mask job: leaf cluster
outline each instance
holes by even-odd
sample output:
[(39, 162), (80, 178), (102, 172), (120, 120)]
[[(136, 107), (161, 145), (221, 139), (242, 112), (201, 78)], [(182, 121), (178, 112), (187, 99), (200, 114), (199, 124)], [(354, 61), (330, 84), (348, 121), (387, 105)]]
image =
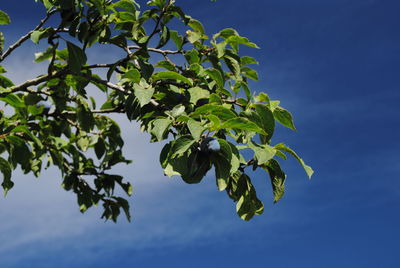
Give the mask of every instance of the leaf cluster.
[[(114, 165), (131, 162), (122, 155), (123, 144), (119, 126), (109, 115), (116, 113), (125, 114), (129, 120), (138, 122), (142, 130), (150, 134), (151, 142), (168, 141), (160, 153), (160, 162), (166, 176), (178, 175), (188, 184), (198, 183), (214, 168), (218, 190), (223, 191), (236, 203), (237, 213), (245, 221), (263, 212), (263, 203), (259, 200), (249, 175), (251, 171), (260, 168), (268, 174), (276, 203), (283, 197), (285, 176), (276, 158), (286, 159), (286, 154), (293, 155), (311, 176), (313, 172), (294, 151), (282, 143), (271, 144), (276, 122), (295, 131), (292, 115), (275, 100), (270, 100), (266, 93), (252, 94), (249, 88), (249, 80), (258, 80), (258, 73), (251, 66), (258, 63), (253, 57), (239, 55), (241, 46), (255, 48), (259, 47), (233, 29), (225, 29), (209, 37), (199, 21), (187, 15), (171, 0), (150, 0), (143, 10), (134, 0), (39, 0), (46, 7), (46, 16), (37, 27), (1, 54), (0, 63), (24, 42), (30, 38), (33, 43), (47, 42), (49, 48), (36, 54), (36, 62), (48, 61), (47, 73), (16, 86), (6, 76), (0, 76), (0, 101), (13, 109), (0, 111), (0, 169), (4, 176), (2, 186), (6, 194), (13, 186), (11, 171), (19, 167), (25, 172), (39, 176), (42, 169), (54, 165), (61, 170), (63, 188), (75, 193), (81, 212), (100, 203), (104, 206), (103, 218), (116, 221), (121, 209), (130, 220), (129, 205), (127, 200), (114, 193), (117, 186), (128, 195), (132, 195), (132, 186), (120, 176), (111, 172)], [(124, 56), (109, 63), (89, 64), (88, 52), (94, 45), (111, 46), (121, 50)], [(218, 143), (218, 150), (205, 149), (211, 137)], [(0, 24), (10, 24), (10, 19), (7, 14), (0, 11)], [(58, 25), (44, 26), (50, 16), (58, 17)], [(97, 106), (95, 95), (105, 95), (106, 101)], [(4, 50), (4, 38), (0, 33), (0, 50)], [(178, 23), (184, 24), (185, 31), (171, 30), (182, 28)], [(97, 70), (105, 70), (103, 75)], [(7, 71), (1, 66), (2, 73)]]

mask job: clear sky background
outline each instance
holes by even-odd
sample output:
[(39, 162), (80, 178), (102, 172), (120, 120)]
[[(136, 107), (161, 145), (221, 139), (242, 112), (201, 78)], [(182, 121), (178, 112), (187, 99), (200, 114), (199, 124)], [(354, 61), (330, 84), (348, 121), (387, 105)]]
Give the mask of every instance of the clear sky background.
[[(246, 223), (236, 216), (234, 205), (224, 192), (218, 192), (211, 173), (200, 185), (186, 185), (178, 178), (165, 178), (158, 164), (158, 155), (162, 144), (148, 144), (149, 136), (139, 132), (137, 126), (120, 119), (126, 141), (125, 152), (134, 162), (129, 166), (121, 166), (118, 170), (134, 184), (134, 194), (129, 200), (132, 206), (133, 222), (128, 224), (122, 216), (117, 224), (100, 220), (101, 209), (93, 208), (83, 215), (79, 212), (74, 195), (62, 189), (59, 173), (54, 169), (47, 170), (39, 180), (19, 173), (14, 174), (15, 186), (6, 198), (0, 198), (0, 267), (277, 267), (400, 267), (400, 215), (400, 183), (399, 178), (400, 86), (400, 2), (395, 0), (264, 0), (222, 0), (212, 3), (207, 0), (177, 0), (187, 13), (200, 20), (210, 35), (224, 28), (232, 27), (260, 46), (261, 50), (242, 50), (258, 59), (261, 64), (256, 67), (261, 81), (252, 84), (253, 90), (266, 92), (293, 113), (298, 131), (294, 133), (279, 127), (273, 142), (278, 143), (283, 141), (295, 149), (316, 171), (310, 182), (301, 167), (292, 159), (284, 164), (288, 175), (285, 198), (274, 206), (269, 179), (259, 172), (254, 179), (259, 195), (266, 206), (264, 214)], [(0, 28), (6, 35), (7, 46), (34, 27), (42, 16), (43, 8), (32, 0), (1, 0), (0, 9), (10, 14), (13, 24)], [(40, 73), (33, 63), (33, 54), (42, 50), (30, 44), (21, 48), (4, 63), (15, 83), (31, 78)]]

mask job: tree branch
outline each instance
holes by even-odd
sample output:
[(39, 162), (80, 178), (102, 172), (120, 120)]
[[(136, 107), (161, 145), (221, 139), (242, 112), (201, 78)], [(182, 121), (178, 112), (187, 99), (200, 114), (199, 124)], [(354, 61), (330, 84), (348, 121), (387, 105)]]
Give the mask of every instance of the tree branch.
[[(114, 66), (116, 64), (114, 63), (110, 63), (108, 64), (95, 64), (86, 66), (82, 66), (82, 69), (86, 69), (103, 68), (110, 68)], [(118, 73), (123, 74), (124, 72), (122, 71), (116, 67), (115, 66), (115, 71)]]
[[(13, 86), (8, 88), (8, 91), (4, 92), (5, 93), (0, 94), (0, 96), (5, 94), (12, 93), (20, 91), (24, 91), (32, 93), (38, 93), (38, 92), (33, 90), (29, 90), (28, 87), (33, 86), (39, 85), (39, 84), (49, 80), (50, 79), (57, 77), (59, 77), (67, 73), (67, 70), (62, 70), (55, 73), (49, 75), (49, 74), (44, 75), (27, 81), (19, 85)], [(46, 93), (44, 92), (40, 92), (44, 94)]]
[(56, 12), (56, 10), (52, 10), (47, 13), (45, 18), (42, 19), (38, 26), (37, 26), (32, 30), (25, 35), (23, 36), (16, 42), (7, 49), (0, 57), (0, 62), (1, 62), (10, 54), (17, 48), (23, 44), (26, 40), (28, 40), (33, 32), (40, 29), (51, 16), (52, 15)]
[[(151, 52), (159, 53), (164, 55), (171, 54), (182, 54), (186, 51), (178, 50), (174, 50), (176, 51), (170, 50), (164, 50), (153, 48), (147, 48), (145, 49)], [(142, 49), (142, 47), (136, 46), (128, 46), (128, 49)]]
[[(94, 110), (90, 110), (91, 113), (95, 114), (99, 114), (116, 113), (123, 113), (126, 111), (120, 107), (114, 107), (116, 108), (104, 109)], [(67, 114), (71, 115), (72, 114), (76, 114), (76, 112), (72, 111), (66, 111), (61, 114)]]

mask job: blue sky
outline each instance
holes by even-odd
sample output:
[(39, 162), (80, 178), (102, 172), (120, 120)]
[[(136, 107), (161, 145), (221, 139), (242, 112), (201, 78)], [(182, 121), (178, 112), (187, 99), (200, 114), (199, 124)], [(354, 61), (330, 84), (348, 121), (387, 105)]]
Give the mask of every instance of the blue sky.
[[(131, 201), (133, 222), (127, 224), (122, 217), (118, 224), (105, 223), (99, 219), (100, 209), (93, 209), (82, 215), (78, 210), (74, 196), (61, 188), (57, 171), (50, 169), (39, 180), (17, 173), (14, 178), (16, 185), (6, 198), (0, 199), (0, 251), (1, 267), (161, 267), (399, 267), (400, 218), (397, 213), (400, 205), (399, 156), (400, 112), (399, 108), (400, 38), (400, 2), (392, 0), (303, 0), (258, 1), (220, 0), (214, 3), (208, 1), (176, 0), (189, 14), (203, 22), (207, 32), (211, 34), (231, 26), (260, 46), (261, 50), (242, 50), (258, 59), (260, 63), (256, 68), (261, 78), (258, 83), (253, 83), (253, 90), (265, 90), (272, 98), (281, 100), (283, 106), (293, 113), (298, 132), (291, 132), (281, 128), (277, 131), (274, 142), (283, 141), (297, 150), (315, 170), (314, 178), (309, 182), (303, 170), (292, 160), (284, 164), (288, 174), (286, 196), (277, 204), (273, 206), (270, 185), (263, 173), (256, 173), (254, 180), (260, 196), (266, 206), (265, 213), (249, 222), (243, 222), (236, 216), (234, 206), (224, 193), (218, 192), (211, 175), (198, 185), (186, 185), (178, 178), (166, 179), (158, 165), (158, 155), (161, 145), (148, 143), (149, 137), (139, 132), (137, 126), (120, 119), (127, 142), (126, 153), (135, 162), (128, 166), (121, 166), (119, 171), (129, 177), (135, 188)], [(8, 44), (33, 27), (41, 16), (41, 10), (33, 0), (2, 1), (0, 8), (11, 15), (14, 24), (0, 29), (5, 32)], [(39, 48), (30, 45), (17, 50), (18, 54), (6, 60), (5, 65), (14, 81), (22, 81), (39, 73), (32, 63), (32, 53), (39, 52)]]

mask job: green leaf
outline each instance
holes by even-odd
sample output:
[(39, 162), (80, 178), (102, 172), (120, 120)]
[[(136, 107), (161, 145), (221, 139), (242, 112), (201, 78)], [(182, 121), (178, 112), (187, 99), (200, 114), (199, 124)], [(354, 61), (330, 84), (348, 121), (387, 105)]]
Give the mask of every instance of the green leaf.
[(270, 110), (273, 111), (279, 106), (280, 102), (281, 101), (276, 100), (272, 101), (271, 99), (269, 102), (269, 104)]
[(268, 105), (270, 104), (270, 100), (268, 95), (266, 93), (262, 92), (260, 92), (259, 95), (255, 96), (254, 99), (257, 102), (264, 102)]
[(184, 40), (182, 36), (176, 31), (172, 30), (168, 31), (170, 32), (170, 37), (175, 44), (178, 50), (181, 50), (182, 49), (183, 41)]
[(42, 52), (35, 53), (35, 62), (37, 62), (38, 63), (51, 58), (55, 49), (56, 48), (51, 46), (46, 49), (46, 51)]
[(187, 123), (187, 125), (191, 134), (195, 140), (199, 140), (201, 136), (201, 135), (205, 130), (206, 129), (201, 122), (191, 119), (189, 119)]
[(197, 150), (190, 154), (190, 155), (188, 159), (187, 160), (187, 172), (183, 174), (182, 173), (182, 178), (186, 183), (191, 184), (199, 183), (204, 177), (206, 174), (211, 168), (211, 163), (209, 158), (208, 155), (204, 154)]
[(189, 88), (188, 91), (190, 95), (190, 102), (194, 104), (196, 104), (199, 99), (205, 99), (209, 98), (210, 94), (210, 92), (209, 91), (199, 87), (192, 87), (194, 88)]
[(276, 154), (277, 156), (285, 160), (287, 160), (286, 154), (285, 154), (282, 152), (278, 150), (277, 149)]
[(130, 82), (135, 83), (139, 83), (140, 81), (140, 72), (136, 69), (132, 69), (123, 74), (122, 79), (126, 79)]
[(125, 105), (126, 114), (129, 120), (133, 120), (137, 119), (140, 114), (141, 110), (141, 107), (137, 99), (134, 94), (130, 94), (126, 100)]
[(221, 105), (210, 104), (206, 104), (197, 108), (191, 115), (191, 117), (203, 116), (211, 114), (216, 116), (221, 120), (225, 121), (237, 117), (237, 115), (233, 110), (226, 108)]
[(189, 30), (186, 32), (187, 36), (187, 40), (191, 43), (193, 44), (194, 43), (200, 39), (202, 37), (200, 33), (196, 32), (194, 32)]
[(224, 88), (224, 86), (225, 82), (223, 77), (220, 72), (216, 69), (215, 68), (211, 68), (204, 71), (210, 76), (211, 80), (212, 79), (216, 82), (219, 88)]
[(31, 39), (33, 43), (38, 44), (40, 40), (44, 38), (49, 36), (51, 34), (49, 33), (55, 32), (50, 28), (46, 28), (48, 29), (42, 29), (34, 31), (31, 33), (30, 38)]
[(235, 79), (239, 79), (241, 78), (240, 74), (241, 70), (240, 66), (237, 60), (232, 57), (225, 55), (224, 58), (224, 60), (226, 64), (231, 71), (234, 75), (237, 78)]
[(175, 157), (183, 155), (183, 153), (184, 153), (189, 150), (189, 148), (196, 142), (191, 137), (183, 136), (175, 140), (170, 151), (170, 158), (175, 158)]
[(258, 116), (259, 116), (260, 120), (261, 120), (259, 126), (262, 127), (267, 134), (265, 138), (263, 138), (262, 142), (265, 143), (269, 141), (272, 137), (274, 132), (275, 126), (275, 120), (273, 114), (269, 108), (265, 105), (261, 104), (253, 104), (252, 107), (254, 107)]
[(213, 38), (214, 40), (219, 37), (224, 38), (222, 39), (226, 39), (232, 36), (238, 36), (238, 35), (237, 31), (231, 28), (227, 28), (222, 30), (221, 31), (213, 36)]
[(175, 158), (169, 159), (169, 160), (164, 169), (165, 176), (166, 175), (170, 177), (174, 175), (183, 176), (181, 177), (187, 179), (188, 173), (189, 175), (188, 164), (188, 158), (187, 153), (183, 155)]
[(124, 9), (129, 12), (133, 14), (135, 14), (136, 10), (134, 3), (136, 2), (129, 0), (121, 0), (116, 2), (112, 5), (115, 9), (115, 7)]
[(33, 31), (30, 36), (31, 39), (33, 43), (38, 44), (38, 43), (40, 39), (40, 37), (43, 32), (42, 30), (36, 30), (38, 31)]
[[(43, 2), (44, 5), (47, 10), (49, 10), (55, 5), (51, 3), (50, 0), (41, 0), (39, 1)], [(36, 0), (35, 0), (36, 2), (38, 1)]]
[(254, 152), (254, 157), (259, 165), (262, 165), (266, 163), (275, 156), (276, 152), (276, 149), (266, 144), (260, 145), (251, 142), (250, 141), (249, 146)]
[(34, 135), (32, 133), (27, 126), (23, 125), (20, 125), (16, 127), (10, 132), (13, 133), (18, 133), (20, 132), (25, 134), (29, 137), (41, 148), (43, 148), (43, 145), (41, 141)]
[(4, 76), (0, 75), (0, 87), (6, 88), (14, 86), (13, 82), (8, 78)]
[(4, 48), (4, 36), (2, 32), (0, 32), (0, 50), (1, 54)]
[(240, 58), (240, 65), (258, 64), (259, 64), (253, 57), (245, 56), (244, 56)]
[(151, 130), (151, 134), (153, 134), (157, 139), (159, 141), (163, 140), (166, 132), (169, 128), (172, 122), (172, 120), (168, 118), (163, 118), (161, 119), (157, 119), (153, 121), (153, 127)]
[(118, 60), (116, 63), (112, 64), (108, 70), (106, 75), (107, 79), (107, 81), (111, 81), (110, 80), (113, 74), (117, 67), (120, 63)]
[(255, 215), (259, 215), (263, 213), (264, 209), (264, 205), (258, 198), (254, 187), (251, 181), (250, 177), (245, 174), (240, 172), (237, 172), (231, 176), (230, 186), (228, 190), (228, 194), (233, 200), (237, 201), (236, 210), (241, 219), (248, 221)]
[(140, 106), (142, 107), (147, 104), (150, 103), (152, 97), (155, 89), (150, 85), (143, 79), (139, 82), (141, 83), (134, 84), (134, 93), (139, 102)]
[[(228, 152), (229, 151), (230, 156), (226, 158), (229, 159), (230, 159), (230, 166), (231, 164), (230, 174), (232, 175), (237, 172), (240, 166), (240, 160), (241, 156), (239, 152), (237, 147), (231, 143), (222, 139), (219, 139), (219, 143), (221, 144), (222, 152), (223, 152), (226, 150)], [(229, 150), (227, 150), (225, 149), (226, 147), (227, 144), (230, 147)]]
[(202, 36), (205, 32), (203, 25), (199, 21), (192, 18), (191, 18), (188, 23), (189, 26), (195, 31), (201, 34)]
[(87, 150), (89, 146), (89, 138), (86, 136), (82, 136), (84, 137), (80, 137), (77, 141), (78, 148), (82, 150), (83, 152), (87, 151)]
[(198, 51), (194, 49), (188, 51), (186, 51), (184, 55), (186, 59), (189, 64), (189, 65), (197, 63), (201, 62), (200, 61), (200, 59)]
[(91, 4), (92, 3), (93, 4), (100, 13), (100, 14), (104, 15), (104, 11), (103, 4), (104, 0), (89, 0)]
[(210, 114), (205, 117), (209, 120), (209, 124), (208, 122), (207, 127), (211, 130), (209, 131), (214, 131), (218, 129), (219, 129), (221, 122), (221, 120), (216, 116), (212, 114)]
[(86, 105), (81, 104), (79, 105), (78, 106), (77, 113), (78, 121), (82, 130), (87, 131), (85, 132), (90, 132), (93, 128), (95, 124), (95, 121), (93, 115)]
[(232, 47), (236, 50), (237, 50), (237, 45), (241, 44), (247, 46), (254, 48), (259, 48), (256, 44), (251, 42), (246, 38), (241, 36), (233, 35), (227, 38), (227, 42), (231, 44)]
[(304, 161), (295, 153), (295, 151), (285, 145), (286, 144), (281, 143), (274, 146), (277, 150), (280, 150), (288, 153), (292, 155), (302, 166), (310, 179), (314, 172), (312, 168), (310, 166), (306, 165)]
[(4, 195), (7, 195), (8, 191), (12, 188), (14, 184), (11, 180), (11, 175), (12, 169), (10, 163), (6, 160), (4, 158), (0, 157), (0, 170), (3, 175), (3, 183), (1, 184), (4, 190)]
[(87, 57), (84, 51), (79, 47), (68, 41), (67, 40), (68, 58), (68, 64), (70, 69), (75, 72), (79, 72), (81, 69), (82, 65), (86, 64), (87, 58)]
[(221, 42), (217, 44), (216, 43), (215, 47), (217, 50), (217, 57), (219, 58), (223, 57), (225, 53), (225, 49), (227, 44), (226, 42)]
[(131, 196), (133, 192), (133, 188), (131, 184), (128, 182), (129, 183), (122, 184), (122, 183), (120, 184), (121, 186), (124, 190), (128, 196)]
[(285, 191), (285, 187), (284, 183), (285, 183), (286, 177), (285, 173), (281, 170), (279, 163), (276, 160), (272, 159), (268, 162), (268, 164), (262, 167), (269, 173), (272, 187), (274, 196), (274, 203), (277, 203), (283, 196)]
[(119, 206), (122, 207), (123, 210), (125, 214), (128, 221), (129, 223), (131, 220), (130, 209), (129, 202), (123, 198), (119, 197), (114, 197), (117, 201)]
[(153, 81), (168, 79), (179, 81), (181, 81), (192, 86), (193, 84), (193, 82), (189, 79), (178, 73), (171, 71), (162, 71), (160, 72), (155, 74), (154, 73), (152, 77)]
[(11, 93), (9, 93), (6, 97), (0, 98), (0, 100), (4, 101), (5, 102), (15, 108), (20, 108), (25, 107), (25, 105), (23, 101), (16, 95)]
[(225, 190), (227, 188), (229, 181), (231, 167), (230, 162), (231, 161), (223, 157), (217, 156), (212, 156), (212, 161), (215, 167), (215, 173), (218, 190), (221, 191)]
[(242, 67), (241, 70), (242, 73), (247, 77), (253, 80), (258, 81), (258, 75), (257, 71), (254, 70), (248, 67)]
[(176, 71), (175, 67), (168, 61), (164, 60), (160, 61), (154, 66), (157, 67), (163, 68), (170, 71)]
[(220, 127), (220, 129), (237, 129), (249, 131), (253, 131), (262, 134), (266, 134), (266, 132), (256, 124), (245, 118), (241, 117), (236, 117), (238, 118), (234, 118), (230, 119), (222, 124)]
[(296, 130), (291, 113), (279, 106), (274, 109), (273, 114), (276, 120), (283, 125), (293, 130)]
[(162, 168), (165, 168), (168, 163), (169, 158), (168, 158), (172, 144), (174, 142), (170, 142), (166, 144), (165, 144), (160, 153), (160, 155), (159, 160)]
[(264, 206), (262, 202), (257, 198), (254, 190), (254, 194), (253, 192), (249, 192), (244, 195), (241, 196), (237, 203), (236, 207), (237, 213), (242, 220), (248, 221), (253, 218), (254, 215), (258, 215), (262, 214), (264, 210)]
[(100, 137), (95, 145), (94, 144), (95, 153), (98, 159), (101, 159), (103, 155), (104, 155), (106, 151), (106, 147), (103, 139), (101, 138)]
[(58, 137), (53, 137), (54, 141), (54, 143), (57, 149), (61, 149), (67, 147), (69, 144), (70, 143), (66, 140), (62, 138)]
[(0, 11), (0, 25), (10, 24), (11, 21), (10, 18), (7, 13), (6, 13), (1, 10)]
[(156, 49), (158, 49), (164, 46), (165, 45), (166, 45), (170, 38), (170, 32), (167, 26), (164, 25), (162, 29), (162, 31), (158, 45), (157, 44)]
[(244, 82), (240, 82), (238, 83), (243, 89), (247, 98), (247, 100), (251, 100), (252, 98), (251, 92), (248, 86), (247, 82), (243, 81)]

